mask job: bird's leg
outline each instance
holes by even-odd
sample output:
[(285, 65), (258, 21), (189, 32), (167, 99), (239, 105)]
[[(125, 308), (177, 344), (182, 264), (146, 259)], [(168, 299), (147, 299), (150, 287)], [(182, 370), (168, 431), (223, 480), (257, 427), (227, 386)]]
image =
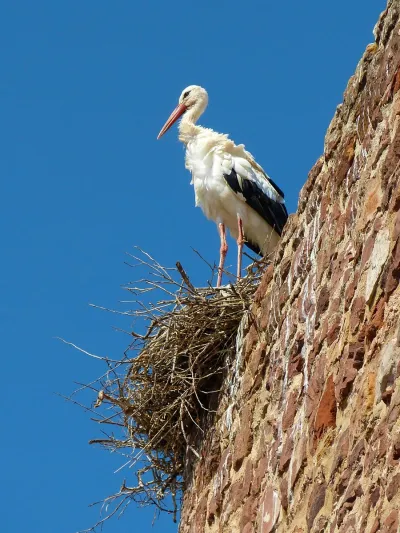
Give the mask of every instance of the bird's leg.
[(219, 223), (218, 225), (220, 237), (221, 244), (220, 249), (220, 257), (218, 271), (217, 287), (221, 287), (222, 276), (225, 260), (227, 254), (228, 248), (226, 237), (225, 225), (223, 223)]
[(237, 267), (237, 279), (241, 279), (242, 257), (242, 252), (244, 241), (243, 229), (243, 225), (241, 217), (238, 214), (237, 218), (238, 224), (238, 233), (237, 244), (238, 248)]

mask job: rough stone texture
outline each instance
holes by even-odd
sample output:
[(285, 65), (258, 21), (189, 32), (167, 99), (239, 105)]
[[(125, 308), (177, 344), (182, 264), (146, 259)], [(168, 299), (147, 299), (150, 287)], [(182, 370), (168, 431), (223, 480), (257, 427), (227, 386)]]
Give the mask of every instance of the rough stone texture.
[(297, 213), (290, 217), (272, 267), (268, 269), (257, 292), (251, 314), (244, 318), (238, 336), (238, 350), (214, 424), (205, 438), (201, 455), (185, 493), (179, 533), (360, 532), (397, 532), (399, 527), (400, 493), (400, 213), (400, 0), (392, 0), (374, 30), (375, 42), (368, 46), (347, 88), (326, 135), (324, 153), (311, 171), (300, 195)]

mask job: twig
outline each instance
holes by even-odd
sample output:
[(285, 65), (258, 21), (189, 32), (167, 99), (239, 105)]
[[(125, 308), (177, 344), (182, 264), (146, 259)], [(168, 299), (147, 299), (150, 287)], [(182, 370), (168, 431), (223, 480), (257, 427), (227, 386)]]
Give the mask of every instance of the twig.
[(190, 281), (188, 276), (182, 266), (180, 262), (176, 262), (176, 266), (183, 280), (192, 294), (196, 295), (197, 293), (194, 287)]

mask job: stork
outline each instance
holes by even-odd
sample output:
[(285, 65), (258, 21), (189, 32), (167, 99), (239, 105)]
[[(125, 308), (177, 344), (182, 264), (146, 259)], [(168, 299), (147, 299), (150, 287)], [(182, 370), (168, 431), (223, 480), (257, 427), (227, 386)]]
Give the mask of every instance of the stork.
[(179, 126), (179, 140), (186, 145), (185, 167), (191, 172), (195, 195), (196, 206), (200, 206), (207, 218), (217, 222), (221, 242), (218, 272), (217, 287), (221, 286), (222, 277), (226, 255), (228, 250), (226, 238), (226, 227), (236, 240), (238, 249), (237, 262), (237, 278), (241, 278), (243, 244), (247, 245), (254, 252), (261, 255), (270, 254), (275, 248), (279, 240), (288, 216), (284, 201), (284, 195), (280, 188), (273, 182), (242, 144), (237, 145), (225, 135), (195, 124), (208, 105), (208, 95), (206, 90), (200, 86), (192, 85), (184, 89), (180, 96), (178, 104), (159, 133), (157, 140), (182, 116)]

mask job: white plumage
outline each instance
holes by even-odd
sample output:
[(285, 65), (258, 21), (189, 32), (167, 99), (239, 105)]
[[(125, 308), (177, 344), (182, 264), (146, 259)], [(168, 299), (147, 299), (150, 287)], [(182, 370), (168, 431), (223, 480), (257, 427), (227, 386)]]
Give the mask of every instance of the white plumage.
[[(226, 225), (234, 238), (238, 240), (238, 216), (242, 219), (244, 234), (247, 240), (257, 245), (265, 255), (271, 252), (275, 247), (280, 237), (267, 222), (249, 205), (241, 192), (235, 193), (222, 176), (231, 174), (233, 168), (236, 172), (239, 179), (247, 179), (257, 183), (264, 193), (274, 199), (278, 201), (277, 193), (259, 171), (250, 164), (251, 155), (245, 151), (243, 145), (237, 146), (223, 135), (207, 130), (187, 144), (186, 159), (186, 168), (192, 172), (192, 184), (194, 185), (196, 206), (200, 206), (207, 218)], [(210, 143), (214, 144), (210, 149)]]
[(238, 277), (240, 277), (241, 269), (242, 245), (247, 244), (253, 251), (267, 255), (275, 249), (287, 217), (282, 191), (274, 184), (243, 145), (237, 145), (226, 136), (195, 124), (209, 102), (207, 92), (199, 86), (190, 86), (182, 92), (178, 105), (165, 124), (158, 137), (162, 136), (181, 115), (182, 117), (179, 127), (179, 138), (186, 146), (186, 155), (185, 166), (191, 172), (195, 195), (196, 206), (201, 207), (206, 217), (213, 220), (218, 224), (221, 240), (219, 272), (217, 287), (221, 282), (222, 274), (227, 248), (225, 234), (226, 226), (238, 243)]

